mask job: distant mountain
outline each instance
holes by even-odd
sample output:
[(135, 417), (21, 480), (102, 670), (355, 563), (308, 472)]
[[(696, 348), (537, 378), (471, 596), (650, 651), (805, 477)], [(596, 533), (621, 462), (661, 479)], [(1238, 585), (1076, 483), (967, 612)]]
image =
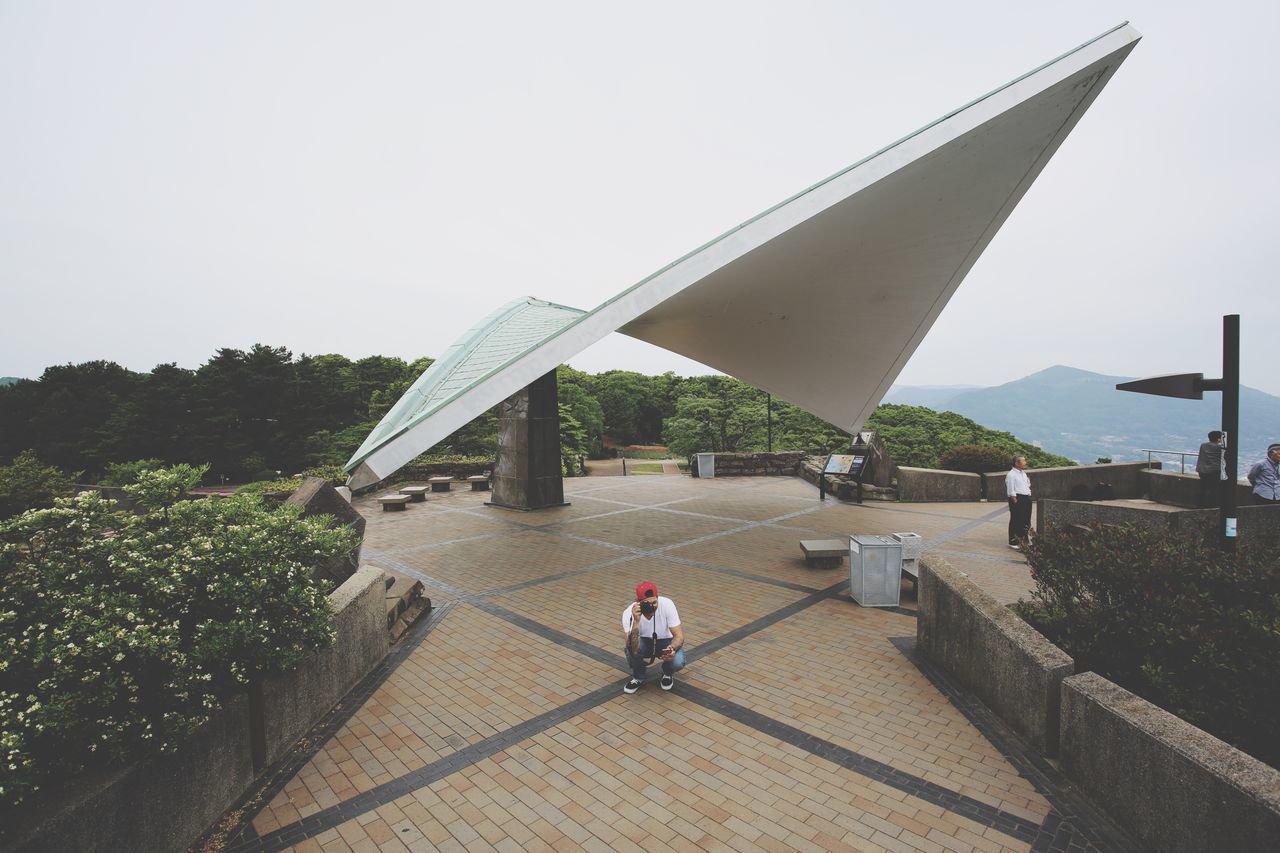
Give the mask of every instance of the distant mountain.
[[(1144, 449), (1196, 451), (1208, 431), (1221, 425), (1221, 395), (1210, 391), (1201, 401), (1159, 397), (1116, 390), (1115, 385), (1135, 377), (1108, 376), (1064, 366), (1055, 366), (1004, 385), (960, 391), (946, 402), (946, 408), (992, 428), (1006, 430), (1045, 449), (1087, 464), (1104, 455), (1119, 461), (1146, 459)], [(1263, 455), (1268, 444), (1280, 440), (1280, 398), (1245, 386), (1241, 386), (1239, 458), (1241, 472)], [(1167, 463), (1177, 464), (1177, 457), (1154, 457)]]
[(4, 386), (14, 384), (22, 379), (18, 377), (0, 377), (0, 386)]
[(900, 386), (894, 385), (881, 401), (887, 403), (925, 406), (936, 411), (945, 411), (949, 409), (950, 401), (959, 394), (966, 391), (982, 388), (984, 386), (972, 385), (940, 385)]

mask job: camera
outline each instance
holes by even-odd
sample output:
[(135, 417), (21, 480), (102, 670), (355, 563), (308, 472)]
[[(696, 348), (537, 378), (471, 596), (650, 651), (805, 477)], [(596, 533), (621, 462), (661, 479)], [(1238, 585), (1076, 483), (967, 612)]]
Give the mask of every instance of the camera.
[(641, 601), (640, 605), (641, 612), (645, 617), (652, 616), (656, 609), (656, 602)]

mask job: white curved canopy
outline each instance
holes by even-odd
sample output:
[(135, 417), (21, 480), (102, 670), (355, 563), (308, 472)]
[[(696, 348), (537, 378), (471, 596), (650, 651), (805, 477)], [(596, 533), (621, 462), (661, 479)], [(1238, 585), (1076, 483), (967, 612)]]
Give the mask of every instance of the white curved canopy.
[[(761, 214), (676, 261), (587, 313), (554, 305), (556, 319), (531, 335), (528, 324), (513, 320), (512, 333), (503, 332), (504, 316), (524, 317), (522, 306), (546, 306), (536, 300), (521, 300), (500, 310), (454, 345), (449, 355), (464, 351), (486, 352), (483, 369), (462, 365), (469, 382), (442, 385), (445, 359), (431, 367), (375, 430), (347, 466), (355, 489), (378, 481), (488, 409), (615, 330), (652, 343), (736, 377), (853, 432), (875, 408), (974, 263), (1053, 154), (1141, 36), (1124, 24), (953, 112)], [(508, 348), (473, 347), (477, 334), (507, 339)], [(426, 398), (419, 386), (447, 388)]]

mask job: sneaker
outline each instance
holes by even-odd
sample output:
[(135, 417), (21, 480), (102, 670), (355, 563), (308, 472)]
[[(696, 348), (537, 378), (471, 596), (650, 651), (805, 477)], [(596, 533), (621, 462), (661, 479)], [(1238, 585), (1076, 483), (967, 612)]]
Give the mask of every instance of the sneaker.
[(1008, 547), (1014, 550), (1021, 551), (1021, 546), (1017, 543), (1010, 543)]
[(661, 678), (660, 683), (661, 688), (665, 691), (668, 691), (672, 689), (674, 685), (674, 680), (673, 676), (664, 674)]
[(624, 693), (629, 694), (635, 694), (642, 685), (642, 683), (634, 679), (629, 679), (624, 686)]

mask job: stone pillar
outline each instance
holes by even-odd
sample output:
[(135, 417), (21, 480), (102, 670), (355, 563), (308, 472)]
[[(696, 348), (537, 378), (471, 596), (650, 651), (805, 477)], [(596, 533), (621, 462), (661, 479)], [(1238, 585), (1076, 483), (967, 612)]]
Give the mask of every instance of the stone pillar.
[(504, 401), (501, 406), (496, 460), (493, 475), (492, 499), (488, 505), (524, 511), (565, 505), (561, 467), (558, 400), (556, 372), (552, 370)]

